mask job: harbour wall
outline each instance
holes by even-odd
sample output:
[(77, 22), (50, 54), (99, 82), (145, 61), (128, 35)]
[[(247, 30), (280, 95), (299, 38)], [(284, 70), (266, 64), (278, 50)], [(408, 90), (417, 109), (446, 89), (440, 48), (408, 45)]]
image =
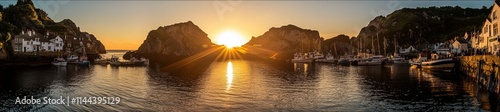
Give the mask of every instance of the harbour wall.
[(477, 83), (478, 89), (482, 89), (487, 91), (498, 98), (500, 98), (499, 94), (500, 92), (499, 82), (500, 78), (499, 69), (500, 69), (499, 64), (500, 66), (500, 56), (488, 55), (477, 55), (475, 56), (466, 56), (458, 57), (459, 61), (458, 64), (459, 64), (457, 69), (460, 71), (456, 73), (459, 74), (465, 75), (466, 78), (476, 83)]

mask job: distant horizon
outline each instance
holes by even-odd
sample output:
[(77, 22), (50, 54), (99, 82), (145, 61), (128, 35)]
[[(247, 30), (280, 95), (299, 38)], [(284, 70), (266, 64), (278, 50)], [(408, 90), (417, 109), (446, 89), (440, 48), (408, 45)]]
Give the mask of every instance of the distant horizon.
[[(253, 36), (257, 37), (265, 33), (269, 28), (282, 26), (292, 24), (305, 29), (317, 30), (322, 38), (328, 39), (341, 34), (344, 34), (350, 37), (357, 36), (360, 29), (364, 27), (375, 17), (380, 15), (384, 16), (402, 8), (454, 6), (459, 6), (463, 8), (480, 8), (484, 6), (489, 7), (493, 5), (494, 0), (472, 1), (397, 1), (393, 0), (389, 1), (61, 1), (55, 0), (53, 1), (34, 1), (35, 7), (44, 10), (54, 21), (58, 22), (64, 19), (70, 19), (76, 23), (83, 31), (93, 34), (103, 43), (108, 50), (121, 50), (128, 49), (137, 50), (138, 48), (146, 38), (149, 31), (154, 30), (161, 26), (171, 25), (177, 23), (191, 21), (203, 30), (214, 43), (215, 38), (224, 31), (231, 30), (237, 31), (248, 41)], [(14, 4), (18, 1), (13, 0), (11, 1), (0, 1), (0, 4), (7, 8), (9, 4)]]

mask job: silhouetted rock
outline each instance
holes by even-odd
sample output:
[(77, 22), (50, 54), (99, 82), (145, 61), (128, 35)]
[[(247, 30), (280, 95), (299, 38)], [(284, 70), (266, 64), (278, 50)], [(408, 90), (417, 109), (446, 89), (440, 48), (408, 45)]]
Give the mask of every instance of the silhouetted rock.
[[(260, 53), (266, 55), (272, 58), (279, 59), (284, 59), (284, 60), (293, 58), (293, 54), (299, 52), (306, 52), (321, 51), (321, 43), (323, 39), (319, 34), (319, 32), (315, 30), (305, 29), (300, 28), (294, 25), (287, 25), (277, 28), (273, 27), (266, 32), (262, 35), (257, 37), (253, 37), (249, 42), (245, 44), (246, 47), (251, 48), (261, 48), (275, 53)], [(255, 51), (258, 49), (249, 49)]]
[(147, 37), (136, 52), (142, 56), (152, 59), (174, 59), (174, 57), (177, 59), (182, 59), (183, 57), (187, 57), (203, 51), (212, 46), (211, 40), (206, 36), (208, 35), (192, 22), (188, 20), (188, 22), (174, 24), (172, 25), (161, 27), (155, 30), (150, 31), (147, 36)]

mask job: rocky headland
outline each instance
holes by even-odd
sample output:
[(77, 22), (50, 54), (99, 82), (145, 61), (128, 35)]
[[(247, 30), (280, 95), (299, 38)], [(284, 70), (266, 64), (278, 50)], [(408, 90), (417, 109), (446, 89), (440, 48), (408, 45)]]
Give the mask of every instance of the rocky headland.
[[(40, 35), (48, 33), (55, 36), (49, 36), (48, 39), (54, 38), (56, 36), (60, 36), (64, 40), (65, 44), (64, 51), (81, 52), (80, 48), (85, 47), (88, 54), (93, 54), (106, 53), (105, 46), (93, 35), (87, 32), (81, 31), (79, 27), (70, 19), (65, 19), (59, 22), (56, 22), (50, 18), (48, 14), (44, 11), (35, 7), (35, 6), (31, 0), (20, 0), (14, 5), (10, 5), (5, 8), (0, 5), (0, 60), (13, 62), (22, 61), (17, 59), (23, 59), (27, 57), (19, 57), (25, 55), (16, 55), (14, 51), (12, 46), (12, 42), (16, 36), (20, 34), (24, 31), (31, 31), (35, 33), (40, 36)], [(81, 46), (80, 42), (81, 42), (85, 45)], [(52, 59), (47, 60), (50, 62)]]

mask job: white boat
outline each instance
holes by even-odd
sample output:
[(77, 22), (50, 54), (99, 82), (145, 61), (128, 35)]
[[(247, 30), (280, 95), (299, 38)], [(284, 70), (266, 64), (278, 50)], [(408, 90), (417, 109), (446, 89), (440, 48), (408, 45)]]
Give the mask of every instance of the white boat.
[(94, 62), (94, 64), (108, 64), (108, 60), (106, 59), (95, 59)]
[(393, 63), (396, 64), (409, 64), (409, 61), (404, 59), (405, 58), (399, 57), (397, 57), (393, 59)]
[(143, 66), (149, 64), (149, 62), (147, 62), (148, 60), (144, 58), (140, 58), (138, 59), (134, 57), (133, 56), (130, 60), (132, 66)]
[(70, 55), (71, 56), (68, 56), (66, 61), (68, 62), (66, 63), (78, 63), (78, 61), (79, 57), (76, 55)]
[(90, 61), (89, 63), (86, 53), (85, 47), (83, 47), (83, 52), (81, 57), (80, 55), (80, 58), (78, 62), (79, 65), (83, 65), (86, 66), (90, 65)]
[(341, 56), (338, 61), (338, 64), (346, 66), (350, 65), (350, 60), (349, 56), (345, 55), (346, 56)]
[(369, 66), (382, 65), (382, 60), (380, 60), (384, 57), (381, 55), (375, 55), (377, 56), (373, 56), (367, 59), (365, 59), (358, 61), (357, 65), (365, 66)]
[(52, 65), (57, 66), (66, 66), (67, 65), (67, 61), (63, 58), (55, 58), (53, 62), (52, 63), (51, 61)]
[(432, 54), (432, 58), (430, 60), (422, 62), (420, 66), (423, 68), (432, 69), (438, 69), (442, 70), (447, 69), (452, 69), (455, 65), (456, 60), (455, 60), (452, 58), (439, 58), (438, 54)]
[(333, 62), (337, 61), (334, 57), (334, 56), (329, 53), (328, 53), (326, 57), (325, 58), (317, 59), (316, 58), (316, 62), (329, 63), (335, 63)]
[(311, 56), (306, 53), (302, 54), (300, 53), (296, 53), (295, 52), (294, 57), (295, 58), (291, 59), (291, 62), (298, 63), (309, 63), (313, 61), (313, 58), (310, 58), (313, 56)]
[(427, 58), (426, 54), (424, 54), (420, 53), (418, 58), (417, 59), (409, 60), (409, 64), (412, 65), (420, 66), (422, 62), (427, 61), (428, 58)]
[(397, 55), (392, 59), (394, 60), (392, 60), (394, 64), (409, 64), (408, 60), (407, 60), (404, 58)]
[(94, 64), (108, 64), (108, 59), (104, 58), (106, 57), (100, 56), (99, 57), (99, 58), (94, 59)]
[(109, 64), (112, 65), (118, 66), (121, 65), (121, 61), (120, 63), (119, 58), (113, 55), (109, 61)]
[(319, 52), (315, 52), (313, 55), (313, 58), (316, 59), (320, 59), (325, 58), (323, 54)]
[(149, 60), (145, 58), (140, 58), (140, 60), (145, 64), (143, 65), (147, 65), (145, 66), (149, 65)]

